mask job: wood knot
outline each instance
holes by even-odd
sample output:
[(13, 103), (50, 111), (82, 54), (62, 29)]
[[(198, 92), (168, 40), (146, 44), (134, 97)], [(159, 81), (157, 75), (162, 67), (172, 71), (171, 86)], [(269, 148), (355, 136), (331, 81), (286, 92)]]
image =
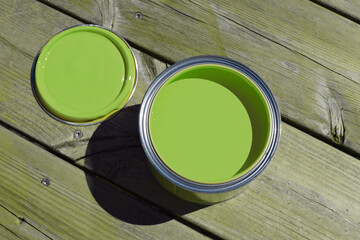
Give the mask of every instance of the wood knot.
[(25, 218), (21, 217), (18, 217), (19, 224), (24, 224), (22, 223), (26, 222)]
[(116, 12), (115, 14), (116, 9), (114, 0), (97, 0), (96, 2), (98, 5), (101, 16), (101, 25), (106, 27), (110, 29), (114, 29), (113, 28), (115, 17)]
[(330, 134), (333, 141), (334, 142), (338, 144), (342, 144), (344, 142), (345, 136), (345, 130), (341, 109), (338, 103), (334, 98), (330, 97), (328, 99), (329, 112), (330, 122)]

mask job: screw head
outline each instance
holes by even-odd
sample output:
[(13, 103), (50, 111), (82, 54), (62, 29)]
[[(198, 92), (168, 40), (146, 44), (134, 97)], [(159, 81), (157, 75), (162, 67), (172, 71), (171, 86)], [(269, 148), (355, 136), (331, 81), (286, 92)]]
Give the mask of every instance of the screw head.
[(41, 180), (41, 184), (47, 187), (48, 186), (50, 185), (50, 180), (48, 178), (44, 178)]
[(137, 12), (134, 14), (134, 18), (137, 19), (141, 19), (143, 16), (141, 12)]
[(83, 134), (80, 130), (76, 130), (74, 133), (74, 138), (78, 139), (82, 137), (83, 135)]

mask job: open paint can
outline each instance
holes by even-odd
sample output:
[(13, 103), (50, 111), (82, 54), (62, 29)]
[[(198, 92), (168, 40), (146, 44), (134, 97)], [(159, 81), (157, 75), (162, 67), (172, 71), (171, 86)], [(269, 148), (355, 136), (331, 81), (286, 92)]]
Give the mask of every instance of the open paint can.
[(34, 95), (40, 106), (52, 117), (62, 122), (74, 125), (87, 125), (101, 122), (120, 110), (129, 100), (135, 89), (137, 78), (137, 65), (134, 54), (125, 40), (114, 32), (101, 26), (93, 25), (79, 25), (65, 30), (52, 37), (40, 50), (33, 64), (31, 82)]
[(270, 161), (279, 143), (281, 122), (279, 109), (273, 94), (263, 80), (254, 72), (242, 64), (229, 58), (214, 56), (199, 56), (183, 60), (173, 65), (160, 74), (153, 82), (146, 93), (141, 106), (139, 122), (141, 140), (152, 169), (155, 176), (162, 186), (172, 193), (186, 200), (203, 204), (209, 204), (226, 200), (240, 193), (245, 186), (263, 171)]

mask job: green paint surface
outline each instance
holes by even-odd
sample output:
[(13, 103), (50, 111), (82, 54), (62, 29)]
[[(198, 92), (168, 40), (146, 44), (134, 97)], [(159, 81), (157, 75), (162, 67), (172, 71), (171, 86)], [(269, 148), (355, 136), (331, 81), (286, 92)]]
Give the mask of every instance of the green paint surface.
[(157, 153), (165, 164), (180, 176), (197, 182), (210, 183), (216, 183), (228, 181), (246, 173), (257, 163), (267, 143), (269, 134), (269, 115), (267, 106), (259, 90), (243, 75), (231, 69), (217, 65), (201, 65), (188, 68), (178, 73), (165, 83), (158, 92), (152, 104), (149, 123), (151, 139)]
[(65, 120), (79, 122), (88, 122), (101, 120), (122, 107), (129, 98), (134, 85), (136, 76), (135, 61), (130, 49), (122, 39), (110, 31), (99, 27), (89, 26), (81, 26), (68, 29), (60, 33), (51, 39), (42, 50), (37, 61), (35, 73), (36, 90), (40, 100), (47, 109), (55, 115)]

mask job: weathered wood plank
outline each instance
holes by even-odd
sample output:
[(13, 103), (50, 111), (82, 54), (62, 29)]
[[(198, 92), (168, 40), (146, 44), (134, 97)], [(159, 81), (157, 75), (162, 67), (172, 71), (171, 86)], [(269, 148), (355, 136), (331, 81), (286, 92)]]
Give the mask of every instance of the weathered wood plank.
[[(0, 1), (2, 7), (0, 37), (0, 120), (6, 123), (37, 140), (41, 143), (71, 158), (75, 159), (84, 156), (88, 140), (98, 125), (87, 127), (74, 127), (65, 125), (54, 120), (45, 114), (37, 104), (32, 94), (30, 83), (30, 74), (32, 63), (36, 54), (44, 43), (53, 35), (65, 28), (82, 23), (63, 14), (35, 1), (6, 1)], [(139, 81), (135, 92), (128, 106), (140, 103), (150, 81), (159, 73), (166, 68), (166, 64), (159, 61), (139, 51), (135, 50), (135, 54), (139, 67)], [(83, 138), (80, 140), (74, 139), (73, 134), (76, 129), (80, 129), (83, 133)]]
[[(28, 223), (40, 230), (51, 238), (60, 239), (175, 239), (181, 237), (187, 239), (200, 239), (204, 238), (201, 234), (161, 213), (154, 210), (105, 183), (71, 165), (0, 126), (0, 183), (0, 196), (1, 194), (0, 205), (5, 207)], [(110, 206), (118, 212), (115, 218), (98, 205), (89, 189), (88, 182), (102, 193), (104, 202), (111, 197), (115, 198), (116, 206)], [(50, 179), (50, 186), (44, 186), (40, 181), (44, 178)], [(10, 224), (5, 218), (5, 223)]]
[(312, 0), (312, 1), (321, 5), (342, 15), (345, 17), (355, 21), (356, 22), (360, 22), (360, 2), (356, 0), (325, 0)]
[[(247, 238), (274, 238), (278, 239), (305, 238), (331, 239), (340, 236), (344, 238), (355, 238), (359, 233), (358, 225), (359, 207), (356, 202), (359, 191), (359, 183), (357, 177), (359, 173), (358, 161), (320, 142), (315, 139), (284, 124), (282, 140), (279, 150), (275, 158), (266, 171), (240, 196), (230, 201), (206, 208), (183, 202), (163, 191), (151, 176), (146, 166), (145, 157), (138, 142), (137, 129), (137, 121), (129, 121), (136, 118), (138, 106), (133, 106), (115, 118), (102, 124), (94, 134), (88, 149), (90, 157), (79, 161), (100, 174), (105, 175), (108, 179), (126, 187), (136, 193), (171, 211), (224, 237), (236, 239), (240, 237)], [(52, 26), (61, 26), (69, 21), (62, 15), (56, 15), (58, 22), (46, 18), (47, 14), (43, 5), (39, 12), (33, 12), (32, 16), (44, 11), (41, 22), (45, 31), (35, 27), (30, 30), (46, 35), (46, 31), (53, 31)], [(79, 181), (74, 174), (58, 171), (56, 166), (49, 165), (53, 160), (38, 162), (37, 168), (42, 169), (46, 164), (53, 169), (52, 174), (65, 176), (69, 184)], [(96, 198), (110, 190), (101, 191), (90, 179), (87, 184)], [(24, 82), (15, 77), (14, 80), (21, 91), (27, 88)], [(21, 38), (14, 46), (20, 46), (24, 50), (29, 47)], [(17, 106), (22, 99), (12, 99), (12, 107)], [(33, 106), (31, 110), (45, 118), (37, 108)], [(23, 31), (29, 36), (36, 38), (24, 27)], [(40, 134), (48, 134), (53, 137), (50, 130), (44, 131)], [(25, 68), (18, 65), (16, 69), (21, 69), (26, 72)], [(70, 188), (82, 192), (75, 185)], [(14, 36), (0, 33), (1, 37)], [(59, 13), (50, 10), (49, 15)], [(51, 128), (64, 127), (61, 125), (55, 125)], [(24, 36), (15, 31), (17, 37)], [(19, 129), (24, 129), (21, 124), (18, 124)], [(77, 141), (74, 146), (67, 149), (76, 148)], [(37, 185), (41, 178), (36, 178)], [(29, 125), (26, 131), (31, 132)], [(50, 136), (44, 136), (50, 141)], [(30, 11), (32, 6), (27, 6)], [(89, 140), (84, 138), (84, 142)]]
[[(360, 234), (360, 178), (360, 161), (288, 125), (283, 123), (281, 140), (279, 148), (274, 158), (265, 171), (250, 186), (246, 191), (229, 201), (204, 208), (180, 200), (163, 190), (152, 176), (147, 164), (146, 157), (140, 145), (140, 141), (137, 135), (137, 124), (134, 120), (138, 113), (138, 106), (129, 108), (117, 117), (109, 120), (98, 128), (90, 141), (88, 148), (88, 157), (77, 162), (94, 171), (115, 183), (141, 196), (205, 229), (227, 239), (256, 239), (356, 239)], [(106, 151), (100, 152), (101, 145), (106, 145)], [(94, 196), (100, 195), (93, 191)]]
[[(359, 202), (360, 196), (360, 162), (291, 127), (283, 124), (283, 133), (280, 147), (273, 161), (265, 171), (243, 194), (227, 203), (222, 203), (209, 210), (205, 209), (196, 214), (186, 216), (187, 218), (200, 223), (204, 227), (217, 233), (235, 239), (239, 236), (255, 236), (247, 239), (254, 239), (259, 236), (265, 239), (357, 239), (360, 235), (360, 206)], [(233, 226), (227, 228), (222, 226)]]
[[(109, 16), (113, 15), (113, 1), (95, 1), (90, 5), (88, 0), (77, 0), (75, 6), (72, 2), (62, 1), (64, 0), (57, 1), (55, 5), (45, 0), (37, 0), (45, 4), (49, 4), (53, 7), (67, 14), (75, 17), (79, 20), (83, 22), (87, 22), (96, 23), (106, 21), (112, 18)], [(76, 15), (75, 12), (82, 12), (85, 13), (81, 16)]]
[(19, 237), (14, 233), (10, 231), (6, 228), (4, 226), (0, 225), (0, 238), (3, 239), (22, 239)]
[[(137, 45), (163, 58), (173, 62), (191, 56), (205, 54), (213, 54), (227, 56), (238, 60), (248, 65), (257, 72), (268, 82), (278, 99), (283, 117), (337, 143), (341, 144), (359, 153), (360, 149), (360, 121), (358, 117), (360, 106), (360, 74), (358, 66), (360, 47), (358, 40), (360, 36), (360, 26), (310, 1), (287, 0), (280, 2), (275, 0), (269, 1), (204, 1), (111, 1), (115, 6), (114, 15), (109, 17), (109, 21), (96, 22), (106, 24), (111, 20), (111, 26)], [(88, 10), (72, 13), (79, 16), (100, 15), (107, 10), (96, 8), (98, 1), (88, 0)], [(144, 16), (140, 19), (134, 18), (134, 12), (141, 12)], [(67, 4), (77, 5), (77, 1), (65, 0)], [(49, 1), (56, 5), (58, 1)]]
[[(22, 219), (21, 219), (1, 206), (0, 207), (0, 239), (50, 239), (50, 238), (32, 226)], [(4, 232), (9, 232), (12, 234), (7, 237), (5, 236), (7, 235), (2, 235), (2, 230), (7, 230)]]

